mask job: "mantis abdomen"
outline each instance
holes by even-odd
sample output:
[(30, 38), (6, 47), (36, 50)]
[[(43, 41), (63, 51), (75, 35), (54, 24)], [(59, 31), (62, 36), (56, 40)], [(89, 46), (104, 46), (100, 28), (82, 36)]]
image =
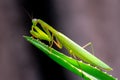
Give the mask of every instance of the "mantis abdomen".
[(57, 37), (59, 41), (63, 44), (63, 47), (64, 45), (66, 49), (67, 48), (70, 52), (71, 50), (73, 54), (84, 61), (94, 66), (105, 69), (106, 70), (112, 70), (112, 68), (110, 67), (102, 61), (96, 57), (86, 50), (77, 44), (67, 37), (61, 33), (59, 32), (57, 32)]

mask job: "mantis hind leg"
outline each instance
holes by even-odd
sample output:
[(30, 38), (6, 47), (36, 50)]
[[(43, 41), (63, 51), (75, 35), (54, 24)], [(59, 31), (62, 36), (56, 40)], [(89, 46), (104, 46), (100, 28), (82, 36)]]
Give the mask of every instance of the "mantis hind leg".
[(94, 50), (92, 42), (89, 42), (85, 45), (81, 47), (85, 48), (90, 46), (92, 54), (94, 55)]

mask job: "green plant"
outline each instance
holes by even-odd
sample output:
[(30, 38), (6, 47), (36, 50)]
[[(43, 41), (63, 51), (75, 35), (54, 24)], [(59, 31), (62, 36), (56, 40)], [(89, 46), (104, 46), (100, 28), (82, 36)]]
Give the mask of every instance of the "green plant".
[(40, 41), (28, 36), (24, 36), (25, 39), (35, 46), (40, 50), (42, 51), (53, 60), (65, 68), (76, 74), (81, 77), (85, 79), (83, 80), (115, 80), (117, 79), (112, 76), (108, 74), (107, 73), (100, 70), (95, 67), (94, 67), (89, 64), (84, 63), (81, 61), (74, 59), (71, 57), (69, 57), (52, 48), (51, 48)]

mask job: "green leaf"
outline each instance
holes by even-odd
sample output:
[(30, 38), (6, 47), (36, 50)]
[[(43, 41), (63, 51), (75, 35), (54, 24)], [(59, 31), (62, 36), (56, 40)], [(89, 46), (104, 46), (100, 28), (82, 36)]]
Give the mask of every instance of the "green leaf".
[(28, 36), (24, 36), (25, 39), (35, 46), (40, 50), (42, 51), (53, 60), (65, 68), (76, 74), (81, 77), (85, 79), (83, 80), (117, 80), (117, 79), (110, 75), (98, 69), (97, 68), (85, 63), (81, 61), (79, 61), (75, 59), (74, 59), (71, 57), (69, 57), (58, 51), (52, 48), (51, 48), (45, 44), (40, 41)]

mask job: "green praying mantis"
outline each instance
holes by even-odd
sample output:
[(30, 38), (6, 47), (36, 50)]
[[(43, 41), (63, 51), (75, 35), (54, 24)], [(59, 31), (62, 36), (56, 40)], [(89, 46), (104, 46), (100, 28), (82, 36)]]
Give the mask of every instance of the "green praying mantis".
[[(76, 43), (63, 34), (56, 30), (51, 26), (47, 24), (47, 23), (40, 19), (32, 19), (32, 25), (33, 23), (32, 28), (30, 31), (31, 35), (35, 38), (39, 39), (40, 40), (45, 40), (49, 42), (51, 46), (54, 42), (59, 48), (60, 48), (64, 47), (68, 50), (70, 54), (78, 58), (79, 58), (85, 62), (91, 65), (100, 68), (98, 69), (108, 70), (112, 70), (112, 68), (110, 67), (102, 61), (86, 50), (82, 47), (80, 46)], [(38, 27), (38, 24), (42, 25), (41, 26), (41, 28)]]

